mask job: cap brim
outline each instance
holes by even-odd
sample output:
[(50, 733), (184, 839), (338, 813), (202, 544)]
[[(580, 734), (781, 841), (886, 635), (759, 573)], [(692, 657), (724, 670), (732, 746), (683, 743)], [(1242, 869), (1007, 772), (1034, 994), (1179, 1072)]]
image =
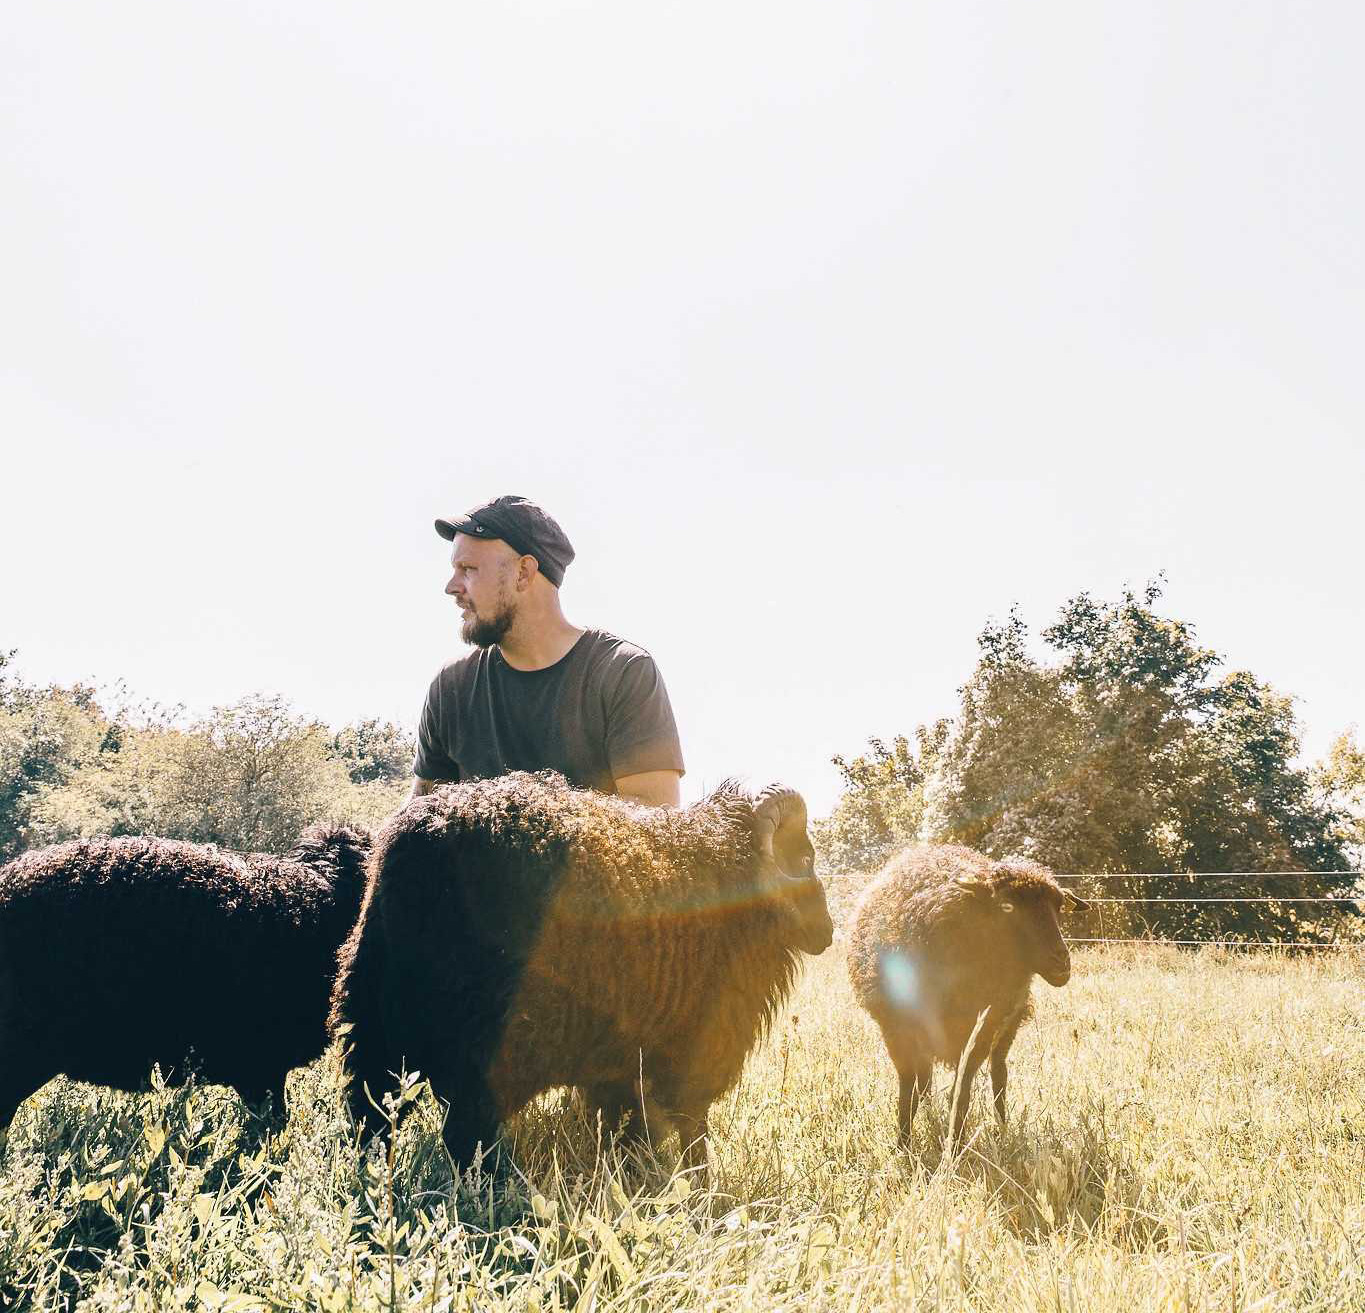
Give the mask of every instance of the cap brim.
[(451, 520), (437, 518), (434, 523), (437, 533), (447, 541), (453, 540), (457, 533), (466, 532), (475, 522), (466, 516)]

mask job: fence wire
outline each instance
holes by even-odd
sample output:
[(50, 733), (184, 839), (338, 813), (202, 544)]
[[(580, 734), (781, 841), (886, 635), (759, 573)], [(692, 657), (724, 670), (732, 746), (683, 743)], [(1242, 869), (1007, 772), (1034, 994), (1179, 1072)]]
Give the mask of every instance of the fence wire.
[(1220, 903), (1330, 903), (1346, 908), (1354, 908), (1359, 900), (1348, 894), (1339, 896), (1287, 896), (1268, 895), (1252, 897), (1237, 896), (1171, 897), (1148, 898), (1132, 897), (1094, 897), (1086, 899), (1087, 903), (1094, 904), (1187, 904)]
[(1319, 950), (1348, 949), (1365, 950), (1365, 942), (1339, 941), (1324, 942), (1294, 941), (1257, 941), (1226, 939), (1105, 938), (1076, 938), (1066, 937), (1067, 944), (1132, 944), (1205, 947), (1216, 946), (1239, 948), (1253, 948)]
[[(1086, 898), (1088, 904), (1095, 906), (1103, 927), (1103, 905), (1137, 905), (1141, 906), (1221, 904), (1331, 904), (1357, 916), (1365, 910), (1365, 891), (1346, 889), (1328, 895), (1277, 895), (1165, 894), (1150, 897), (1097, 895)], [(1124, 880), (1206, 882), (1284, 880), (1341, 881), (1356, 884), (1365, 881), (1365, 870), (1338, 872), (1281, 871), (1277, 872), (1214, 872), (1058, 873), (1057, 878), (1063, 881)], [(1341, 949), (1365, 949), (1365, 941), (1347, 940), (1330, 941), (1166, 938), (1153, 936), (1133, 937), (1066, 937), (1068, 944), (1140, 944), (1188, 947), (1213, 946), (1217, 947), (1299, 950)]]
[(1365, 870), (1349, 871), (1312, 872), (1300, 871), (1270, 872), (1261, 871), (1247, 872), (1191, 872), (1127, 873), (1054, 873), (1054, 877), (1061, 880), (1171, 880), (1290, 879), (1332, 880), (1359, 881), (1365, 879)]

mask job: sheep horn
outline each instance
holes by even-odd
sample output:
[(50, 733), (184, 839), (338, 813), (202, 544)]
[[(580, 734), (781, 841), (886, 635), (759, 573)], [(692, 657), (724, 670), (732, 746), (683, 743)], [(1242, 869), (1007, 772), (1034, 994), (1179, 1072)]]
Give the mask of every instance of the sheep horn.
[(753, 805), (755, 835), (762, 855), (769, 861), (776, 862), (773, 846), (776, 832), (787, 825), (798, 824), (804, 829), (807, 822), (806, 804), (800, 793), (793, 789), (773, 783), (762, 791)]

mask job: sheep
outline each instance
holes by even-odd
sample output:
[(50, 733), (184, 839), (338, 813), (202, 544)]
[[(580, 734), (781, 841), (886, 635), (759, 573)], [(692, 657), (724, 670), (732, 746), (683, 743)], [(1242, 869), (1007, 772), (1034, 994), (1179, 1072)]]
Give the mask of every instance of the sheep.
[[(975, 1073), (989, 1055), (995, 1111), (1002, 1124), (1005, 1119), (1008, 1052), (1021, 1024), (1031, 1015), (1030, 984), (1035, 972), (1053, 986), (1065, 986), (1070, 976), (1070, 956), (1057, 919), (1064, 902), (1086, 905), (1060, 887), (1044, 867), (1024, 861), (995, 862), (967, 848), (954, 846), (916, 846), (895, 855), (858, 900), (849, 931), (848, 971), (856, 998), (878, 1023), (900, 1080), (899, 1125), (902, 1140), (908, 1142), (919, 1098), (929, 1090), (934, 1059), (961, 1070), (949, 1142), (958, 1145)], [(986, 1017), (972, 1039), (982, 1011)]]
[(422, 1072), (449, 1107), (443, 1134), (453, 1161), (464, 1166), (495, 1143), (500, 1122), (552, 1086), (578, 1086), (609, 1124), (632, 1107), (645, 1114), (629, 1128), (634, 1135), (679, 1133), (689, 1167), (705, 1165), (708, 1106), (730, 1087), (791, 987), (800, 951), (817, 955), (832, 943), (833, 931), (799, 793), (774, 786), (752, 799), (729, 782), (690, 809), (654, 808), (569, 786), (560, 775), (519, 773), (443, 787), (409, 804), (377, 834), (361, 916), (340, 957), (332, 1011), (333, 1032), (350, 1034), (351, 1107), (359, 1120), (401, 1067)]
[(272, 1092), (281, 1109), (286, 1072), (318, 1057), (327, 1045), (327, 1010), (337, 951), (358, 916), (370, 835), (354, 829), (314, 827), (288, 855), (236, 855), (211, 846), (153, 837), (80, 840), (31, 851), (0, 868), (0, 1131), (7, 1128), (20, 1102), (57, 1074), (122, 1089), (137, 1090), (157, 1062), (181, 1079), (191, 1055), (205, 1080), (234, 1086), (253, 1105)]

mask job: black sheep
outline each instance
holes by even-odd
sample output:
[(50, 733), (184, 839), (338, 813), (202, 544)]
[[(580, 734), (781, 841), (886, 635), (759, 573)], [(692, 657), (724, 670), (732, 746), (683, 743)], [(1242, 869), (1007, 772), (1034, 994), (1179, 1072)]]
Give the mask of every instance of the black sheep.
[(56, 1074), (127, 1090), (143, 1085), (154, 1062), (181, 1077), (192, 1060), (205, 1080), (233, 1086), (253, 1104), (272, 1092), (281, 1108), (286, 1073), (318, 1057), (327, 1044), (326, 1018), (338, 949), (357, 919), (370, 836), (354, 829), (313, 827), (290, 853), (237, 855), (211, 846), (153, 837), (82, 840), (31, 851), (0, 868), (0, 1131), (7, 1127), (19, 1103)]

